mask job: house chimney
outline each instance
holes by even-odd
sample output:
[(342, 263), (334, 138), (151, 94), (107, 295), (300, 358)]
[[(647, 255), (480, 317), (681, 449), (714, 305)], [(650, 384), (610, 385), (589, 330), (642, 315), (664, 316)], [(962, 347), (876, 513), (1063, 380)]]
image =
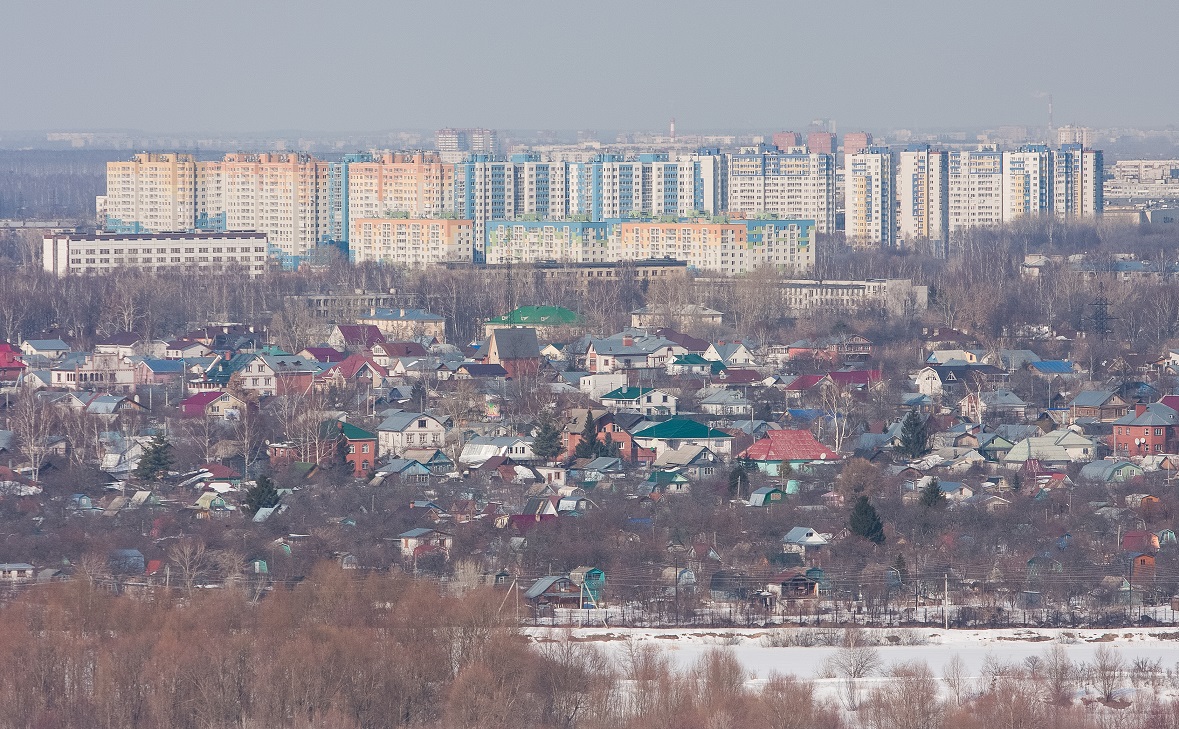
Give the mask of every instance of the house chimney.
[(1135, 404), (1135, 413), (1136, 417), (1140, 417), (1146, 412), (1147, 408), (1146, 404)]
[(632, 336), (627, 335), (622, 338), (622, 343), (624, 347), (628, 347), (633, 346), (634, 341)]

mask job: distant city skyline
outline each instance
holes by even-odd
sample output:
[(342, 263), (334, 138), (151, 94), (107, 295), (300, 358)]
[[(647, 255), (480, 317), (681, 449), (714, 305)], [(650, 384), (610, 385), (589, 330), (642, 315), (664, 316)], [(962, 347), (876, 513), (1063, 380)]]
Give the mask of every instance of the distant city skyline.
[(1090, 0), (993, 1), (980, 9), (921, 0), (892, 4), (885, 15), (865, 0), (796, 4), (759, 0), (722, 5), (696, 0), (563, 6), (531, 0), (494, 4), (459, 0), (431, 3), (353, 2), (329, 7), (309, 2), (204, 2), (197, 6), (116, 0), (100, 3), (65, 0), (55, 3), (16, 3), (5, 6), (5, 42), (0, 48), (1, 131), (109, 129), (180, 133), (208, 131), (336, 133), (351, 130), (426, 130), (449, 126), (503, 129), (663, 130), (673, 116), (682, 134), (715, 130), (798, 129), (816, 117), (836, 119), (840, 131), (912, 128), (978, 129), (1003, 125), (1047, 126), (1047, 94), (1053, 94), (1055, 124), (1161, 128), (1179, 121), (1179, 99), (1161, 87), (1157, 75), (1169, 67), (1170, 30), (1179, 18), (1175, 3), (1145, 1), (1116, 7)]

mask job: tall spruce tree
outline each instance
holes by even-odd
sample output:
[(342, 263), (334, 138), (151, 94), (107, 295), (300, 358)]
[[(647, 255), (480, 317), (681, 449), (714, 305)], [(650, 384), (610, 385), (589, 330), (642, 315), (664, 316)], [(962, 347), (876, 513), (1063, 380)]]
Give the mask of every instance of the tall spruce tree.
[(171, 445), (162, 433), (157, 433), (146, 446), (134, 472), (135, 477), (142, 480), (153, 480), (168, 472), (172, 465)]
[(939, 482), (936, 478), (932, 478), (928, 484), (922, 488), (919, 500), (921, 505), (927, 508), (940, 508), (946, 504), (947, 500), (945, 495), (940, 488)]
[(561, 453), (561, 434), (549, 417), (545, 416), (541, 421), (534, 437), (532, 450), (536, 456), (546, 461), (551, 461)]
[(901, 427), (899, 450), (902, 455), (911, 459), (919, 458), (927, 452), (928, 435), (925, 423), (914, 408), (905, 417)]
[(598, 443), (597, 438), (598, 432), (592, 411), (587, 410), (586, 417), (586, 422), (581, 434), (581, 438), (576, 447), (574, 454), (576, 458), (593, 458), (597, 456), (598, 452)]
[(852, 533), (862, 537), (878, 545), (884, 542), (884, 536), (883, 523), (880, 519), (875, 509), (870, 503), (866, 496), (861, 496), (853, 508), (849, 521), (849, 529)]
[(255, 514), (259, 509), (272, 507), (278, 504), (280, 497), (272, 480), (267, 475), (260, 475), (254, 485), (247, 490), (244, 496), (243, 507), (250, 514)]

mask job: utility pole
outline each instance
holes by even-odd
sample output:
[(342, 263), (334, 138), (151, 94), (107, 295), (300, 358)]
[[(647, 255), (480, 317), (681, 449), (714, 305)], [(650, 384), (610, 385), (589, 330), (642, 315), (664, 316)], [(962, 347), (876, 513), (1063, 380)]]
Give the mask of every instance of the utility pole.
[(944, 598), (943, 602), (944, 624), (944, 629), (948, 631), (949, 627), (949, 604), (948, 581), (948, 573), (944, 573)]

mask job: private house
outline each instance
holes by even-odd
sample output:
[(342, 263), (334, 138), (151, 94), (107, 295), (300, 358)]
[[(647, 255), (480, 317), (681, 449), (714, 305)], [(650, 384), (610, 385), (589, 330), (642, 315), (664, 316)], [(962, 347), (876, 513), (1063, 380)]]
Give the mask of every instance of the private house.
[(753, 403), (738, 390), (722, 389), (709, 394), (700, 401), (700, 410), (711, 415), (742, 418), (750, 418), (753, 413)]
[(667, 450), (674, 450), (686, 445), (705, 447), (723, 461), (728, 460), (732, 454), (733, 436), (726, 432), (714, 429), (692, 420), (680, 418), (674, 418), (664, 422), (655, 424), (633, 433), (634, 442), (639, 446), (654, 451), (657, 458)]
[(455, 467), (455, 462), (441, 450), (434, 448), (407, 448), (400, 452), (403, 458), (413, 460), (425, 466), (432, 474), (441, 476), (454, 471)]
[(453, 544), (453, 535), (430, 528), (416, 528), (403, 532), (397, 536), (399, 543), (401, 556), (405, 559), (416, 559), (422, 555), (437, 551), (448, 557)]
[(819, 533), (813, 528), (798, 526), (791, 529), (782, 537), (783, 552), (789, 554), (800, 554), (805, 558), (809, 556), (813, 557), (815, 553), (828, 546), (830, 542), (827, 536)]
[(143, 343), (139, 334), (125, 332), (109, 336), (94, 344), (94, 354), (112, 355), (121, 358), (130, 358), (142, 353)]
[(185, 418), (200, 417), (225, 418), (230, 420), (239, 418), (245, 410), (247, 403), (231, 393), (213, 390), (196, 393), (181, 401), (178, 406), (181, 416)]
[(507, 376), (514, 379), (536, 375), (542, 362), (535, 328), (494, 329), (488, 340), (483, 360), (484, 364), (501, 366), (507, 372)]
[(347, 422), (340, 421), (339, 425), (345, 462), (351, 467), (352, 475), (357, 478), (363, 477), (372, 469), (377, 457), (377, 436)]
[(755, 366), (753, 354), (743, 342), (730, 342), (722, 341), (713, 344), (702, 354), (703, 358), (711, 361), (722, 362), (726, 368), (741, 368)]
[(445, 342), (445, 318), (421, 309), (389, 308), (376, 307), (358, 316), (356, 320), (358, 324), (376, 326), (388, 341), (403, 341), (433, 339), (440, 343)]
[(1071, 422), (1082, 420), (1105, 423), (1114, 421), (1126, 415), (1129, 410), (1129, 405), (1113, 391), (1107, 390), (1090, 390), (1080, 392), (1069, 404)]
[(586, 351), (586, 370), (593, 374), (635, 369), (666, 369), (667, 364), (677, 356), (687, 354), (687, 350), (682, 346), (663, 338), (632, 330), (604, 339), (591, 339)]
[(779, 361), (784, 360), (810, 359), (823, 361), (833, 364), (848, 364), (862, 362), (871, 358), (872, 350), (872, 341), (858, 335), (834, 336), (814, 340), (808, 339), (798, 340), (782, 347), (771, 347), (770, 355)]
[(404, 453), (409, 450), (426, 448), (437, 449), (445, 445), (446, 427), (442, 421), (429, 414), (410, 411), (396, 410), (388, 413), (377, 429), (377, 434), (380, 457)]
[(950, 396), (958, 396), (967, 389), (995, 389), (1006, 383), (1010, 374), (1005, 370), (992, 364), (957, 364), (934, 365), (922, 369), (914, 376), (918, 392), (931, 397)]
[(985, 417), (998, 418), (1011, 418), (1019, 420), (1023, 420), (1026, 416), (1027, 403), (1010, 390), (1000, 389), (995, 391), (970, 392), (958, 402), (958, 406), (960, 415), (976, 423), (982, 422)]
[(135, 365), (132, 359), (112, 352), (95, 353), (76, 353), (68, 356), (52, 368), (53, 388), (74, 390), (83, 389), (129, 393), (135, 388)]
[(798, 570), (787, 570), (774, 577), (773, 582), (767, 585), (767, 591), (780, 600), (790, 601), (802, 599), (813, 599), (819, 597), (820, 585), (819, 581)]
[(380, 387), (389, 373), (386, 368), (380, 365), (367, 352), (357, 352), (350, 355), (343, 360), (329, 365), (315, 376), (315, 386), (323, 387), (340, 389), (348, 386), (354, 386), (364, 391), (370, 391), (376, 387)]
[(144, 358), (134, 363), (134, 385), (156, 385), (169, 384), (185, 376), (185, 363), (180, 360), (156, 359)]
[(0, 383), (13, 383), (18, 381), (26, 369), (26, 365), (20, 358), (20, 351), (7, 342), (0, 342)]
[(1110, 444), (1116, 456), (1123, 457), (1144, 456), (1165, 453), (1175, 453), (1177, 445), (1176, 430), (1179, 425), (1179, 414), (1173, 409), (1161, 403), (1153, 403), (1148, 405), (1140, 404), (1136, 405), (1123, 416), (1113, 421), (1113, 431)]
[(1160, 541), (1158, 536), (1152, 532), (1144, 531), (1127, 531), (1122, 536), (1121, 545), (1121, 549), (1127, 552), (1148, 553), (1160, 551)]
[(377, 326), (370, 324), (360, 324), (350, 325), (346, 324), (334, 326), (327, 340), (328, 345), (334, 349), (352, 352), (356, 352), (369, 350), (375, 345), (386, 341), (384, 334)]
[(165, 343), (163, 358), (171, 360), (196, 359), (210, 356), (214, 353), (204, 342), (184, 337)]
[[(612, 448), (617, 448), (618, 457), (629, 463), (649, 464), (657, 457), (654, 451), (637, 445), (627, 427), (636, 427), (634, 423), (646, 423), (644, 416), (634, 414), (612, 413), (607, 411), (594, 409), (593, 414), (597, 431), (596, 441), (604, 445), (608, 442)], [(571, 420), (562, 429), (563, 458), (571, 458), (582, 439), (588, 410), (575, 408), (570, 411)]]
[(499, 380), (506, 379), (510, 373), (500, 364), (491, 364), (464, 362), (455, 370), (454, 379), (481, 379), (490, 380), (495, 379)]
[(424, 485), (429, 483), (432, 473), (427, 466), (416, 460), (409, 458), (392, 458), (376, 470), (368, 485), (388, 485), (394, 483), (418, 485)]
[(1095, 457), (1097, 448), (1095, 443), (1086, 436), (1071, 430), (1062, 429), (1043, 436), (1025, 438), (1016, 442), (1001, 459), (1006, 468), (1019, 469), (1028, 461), (1035, 461), (1041, 465), (1052, 468), (1076, 462), (1089, 462)]
[(678, 448), (665, 450), (662, 454), (651, 463), (653, 469), (674, 471), (681, 474), (690, 479), (697, 480), (713, 476), (717, 470), (718, 458), (704, 446), (696, 445), (683, 445)]
[(36, 576), (36, 569), (33, 565), (26, 563), (0, 563), (0, 583), (19, 583), (28, 582), (34, 580)]
[(738, 456), (741, 459), (751, 462), (762, 472), (772, 477), (783, 475), (788, 471), (806, 471), (813, 463), (838, 461), (841, 456), (822, 444), (807, 430), (783, 429), (767, 431), (765, 438), (755, 442)]
[(325, 364), (331, 364), (342, 361), (348, 356), (346, 352), (341, 351), (331, 347), (323, 346), (325, 347), (307, 347), (299, 351), (297, 355)]
[(472, 468), (479, 468), (492, 458), (501, 457), (508, 459), (514, 462), (527, 462), (536, 460), (532, 450), (532, 438), (516, 436), (476, 436), (465, 443), (459, 457), (459, 462), (465, 466)]
[(580, 566), (569, 572), (569, 579), (581, 588), (585, 597), (596, 607), (603, 607), (602, 600), (606, 582), (606, 575), (602, 569), (588, 566)]
[(20, 349), (23, 356), (42, 358), (50, 362), (55, 362), (63, 358), (71, 352), (71, 346), (59, 338), (51, 339), (36, 339), (26, 340), (21, 343)]
[(636, 412), (648, 417), (659, 417), (674, 416), (677, 411), (678, 398), (660, 389), (634, 387), (623, 387), (603, 395), (600, 399), (602, 405), (612, 412)]
[(567, 576), (555, 575), (550, 575), (537, 579), (524, 593), (524, 597), (538, 614), (543, 610), (549, 610), (556, 607), (573, 608), (583, 608), (584, 589)]

